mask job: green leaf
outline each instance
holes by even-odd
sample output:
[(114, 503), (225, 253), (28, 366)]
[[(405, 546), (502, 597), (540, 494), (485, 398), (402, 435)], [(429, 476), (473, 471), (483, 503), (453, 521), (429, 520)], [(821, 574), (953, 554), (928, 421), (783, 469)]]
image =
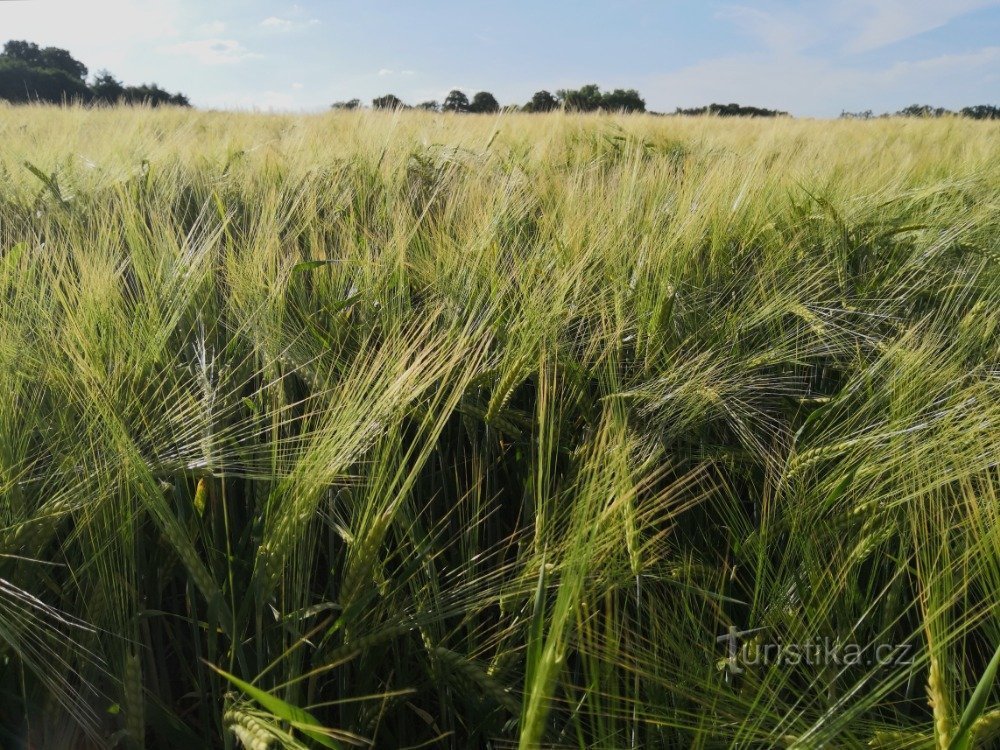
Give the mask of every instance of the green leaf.
[(325, 733), (326, 729), (308, 712), (276, 697), (267, 692), (248, 683), (213, 665), (209, 664), (212, 669), (245, 693), (276, 717), (288, 722), (307, 736), (325, 747), (341, 750), (343, 746), (335, 741)]
[(530, 692), (536, 669), (541, 659), (544, 645), (545, 598), (547, 586), (545, 555), (543, 550), (540, 563), (538, 578), (533, 605), (531, 622), (529, 628), (529, 637), (525, 668), (525, 695), (527, 696)]
[(971, 746), (972, 735), (971, 730), (973, 725), (982, 714), (986, 706), (1000, 663), (1000, 646), (998, 646), (991, 660), (985, 670), (963, 713), (957, 730), (949, 746), (949, 750), (968, 750)]

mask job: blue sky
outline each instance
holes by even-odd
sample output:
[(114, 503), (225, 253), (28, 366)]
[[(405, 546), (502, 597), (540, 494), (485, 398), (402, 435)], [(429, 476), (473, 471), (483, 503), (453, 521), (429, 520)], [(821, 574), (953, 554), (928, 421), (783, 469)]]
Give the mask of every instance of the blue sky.
[(1000, 0), (840, 0), (812, 1), (578, 0), (483, 2), (372, 0), (367, 1), (177, 0), (0, 0), (0, 41), (19, 38), (67, 48), (94, 71), (105, 67), (127, 83), (153, 82), (188, 94), (198, 107), (319, 110), (338, 100), (394, 93), (409, 103), (443, 98), (451, 88), (492, 91), (502, 103), (524, 103), (538, 88), (552, 90), (595, 82), (603, 87), (638, 87), (651, 109), (666, 111), (718, 101), (782, 108), (801, 116), (836, 116), (842, 110), (894, 110), (913, 102), (953, 108), (980, 103), (1000, 104)]

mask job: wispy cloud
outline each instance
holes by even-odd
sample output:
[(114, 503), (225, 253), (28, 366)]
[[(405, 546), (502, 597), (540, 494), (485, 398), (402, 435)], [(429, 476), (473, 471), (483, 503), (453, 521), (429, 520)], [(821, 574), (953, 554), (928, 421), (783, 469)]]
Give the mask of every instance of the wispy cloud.
[(378, 76), (383, 77), (398, 75), (407, 77), (416, 75), (416, 71), (411, 69), (406, 69), (397, 71), (393, 69), (385, 68), (380, 68), (377, 73)]
[(892, 44), (943, 26), (955, 19), (979, 9), (1000, 6), (1000, 0), (892, 0), (841, 0), (837, 7), (840, 17), (860, 19), (855, 33), (845, 48), (850, 52), (864, 52)]
[(271, 16), (260, 22), (260, 26), (269, 29), (280, 31), (290, 31), (295, 25), (293, 21), (273, 16)]
[(722, 6), (715, 14), (716, 18), (730, 23), (744, 34), (761, 42), (766, 49), (775, 54), (800, 52), (818, 43), (830, 43), (848, 53), (862, 53), (890, 45), (941, 27), (975, 10), (1000, 6), (1000, 0), (871, 0), (831, 0), (827, 4), (806, 9), (769, 4), (764, 9), (757, 4), (731, 4)]
[(992, 68), (1000, 63), (1000, 46), (989, 46), (973, 52), (957, 54), (946, 54), (914, 61), (905, 61), (897, 62), (884, 72), (884, 76), (888, 79), (904, 77), (912, 73), (940, 73), (950, 71), (972, 71), (982, 68)]
[(163, 49), (166, 53), (188, 56), (205, 65), (230, 65), (239, 63), (245, 60), (262, 57), (261, 55), (248, 51), (238, 40), (213, 38), (215, 39), (192, 40), (169, 46)]
[(757, 39), (772, 52), (784, 53), (801, 51), (819, 39), (819, 34), (814, 20), (808, 19), (793, 11), (768, 11), (742, 5), (726, 5), (716, 12), (715, 18), (733, 23), (742, 33)]
[(269, 30), (281, 32), (287, 32), (298, 29), (309, 27), (317, 26), (321, 23), (319, 19), (311, 18), (307, 20), (300, 21), (273, 16), (269, 16), (260, 22), (260, 26)]

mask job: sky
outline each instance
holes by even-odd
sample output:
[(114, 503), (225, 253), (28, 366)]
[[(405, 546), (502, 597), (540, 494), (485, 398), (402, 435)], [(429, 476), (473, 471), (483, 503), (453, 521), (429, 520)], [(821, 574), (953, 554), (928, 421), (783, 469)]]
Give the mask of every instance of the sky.
[(637, 88), (653, 111), (731, 102), (786, 110), (797, 116), (835, 117), (843, 110), (893, 111), (917, 102), (954, 109), (981, 103), (1000, 104), (1000, 0), (746, 0), (737, 3), (708, 0), (508, 0), (504, 2), (459, 2), (452, 0), (297, 0), (0, 0), (0, 42), (17, 38), (65, 48), (95, 72), (105, 68), (128, 84), (151, 83), (187, 94), (197, 107), (301, 111), (320, 111), (336, 101), (393, 93), (408, 103), (443, 99), (450, 89), (493, 92), (502, 104), (523, 103), (535, 92), (597, 83), (603, 88)]

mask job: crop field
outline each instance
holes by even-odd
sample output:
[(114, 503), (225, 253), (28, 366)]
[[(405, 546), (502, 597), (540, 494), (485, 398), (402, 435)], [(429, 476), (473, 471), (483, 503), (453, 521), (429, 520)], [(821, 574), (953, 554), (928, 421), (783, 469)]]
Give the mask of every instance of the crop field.
[(947, 118), (852, 122), (561, 114), (478, 116), (375, 112), (292, 115), (0, 106), (0, 746), (7, 748), (665, 748), (858, 748), (963, 750), (1000, 744), (1000, 368), (1000, 124)]

